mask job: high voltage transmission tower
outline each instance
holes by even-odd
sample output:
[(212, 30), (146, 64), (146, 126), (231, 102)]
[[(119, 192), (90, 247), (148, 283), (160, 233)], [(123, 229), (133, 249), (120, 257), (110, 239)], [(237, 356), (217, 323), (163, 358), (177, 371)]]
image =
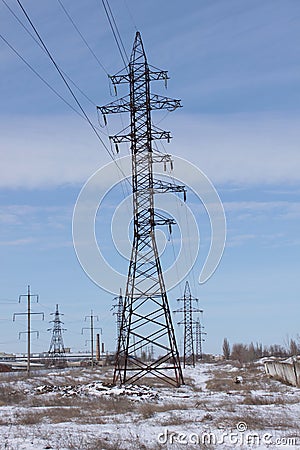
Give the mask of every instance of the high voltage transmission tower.
[(123, 308), (123, 301), (122, 290), (120, 287), (120, 291), (119, 296), (118, 296), (114, 298), (115, 303), (113, 305), (112, 309), (118, 309), (112, 314), (116, 316), (117, 340), (118, 340), (120, 335), (121, 329), (122, 320)]
[(65, 350), (62, 333), (66, 330), (61, 327), (63, 323), (60, 319), (60, 315), (59, 310), (59, 306), (60, 305), (56, 304), (56, 309), (55, 313), (51, 313), (51, 315), (54, 315), (54, 320), (49, 323), (53, 323), (53, 328), (48, 329), (48, 331), (52, 331), (52, 335), (48, 355), (50, 365), (61, 367), (66, 366), (66, 359)]
[(192, 303), (195, 301), (198, 303), (198, 299), (192, 297), (188, 280), (185, 285), (184, 297), (176, 300), (183, 303), (183, 307), (174, 312), (183, 312), (183, 320), (177, 323), (184, 325), (184, 342), (183, 357), (184, 367), (187, 365), (195, 365), (195, 356), (194, 335), (193, 328), (196, 323), (193, 319), (193, 313), (198, 312), (203, 312), (202, 310), (193, 307)]
[(195, 327), (195, 336), (196, 352), (195, 357), (196, 355), (196, 359), (202, 359), (203, 355), (202, 347), (202, 343), (206, 340), (202, 337), (208, 333), (204, 332), (204, 327), (201, 323), (199, 316), (196, 320)]
[[(150, 90), (150, 82), (162, 79), (166, 84), (168, 77), (167, 72), (156, 69), (148, 64), (140, 33), (137, 31), (129, 64), (125, 71), (109, 78), (114, 86), (125, 83), (129, 84), (130, 94), (114, 102), (99, 108), (105, 119), (107, 114), (126, 112), (130, 114), (130, 126), (117, 135), (109, 137), (117, 147), (119, 143), (130, 142), (132, 163), (133, 214), (134, 229), (133, 242), (126, 287), (122, 317), (115, 362), (113, 383), (134, 383), (146, 375), (153, 375), (177, 387), (184, 382), (178, 352), (156, 240), (155, 229), (156, 225), (173, 225), (175, 221), (156, 212), (154, 202), (154, 194), (172, 192), (186, 193), (185, 187), (153, 178), (153, 163), (172, 164), (171, 156), (158, 153), (153, 148), (153, 141), (159, 139), (171, 140), (170, 133), (152, 125), (151, 114), (153, 110), (165, 110), (172, 111), (181, 106), (180, 101), (154, 94)], [(153, 347), (152, 361), (143, 360), (141, 350), (146, 346)]]
[(44, 313), (42, 312), (32, 312), (31, 309), (31, 299), (35, 299), (37, 303), (39, 298), (37, 294), (31, 294), (30, 290), (30, 286), (28, 284), (27, 294), (21, 295), (19, 297), (19, 302), (20, 304), (22, 298), (25, 297), (27, 298), (27, 312), (23, 313), (14, 313), (13, 317), (13, 321), (15, 321), (16, 316), (19, 315), (26, 315), (27, 317), (27, 331), (25, 332), (20, 332), (19, 335), (19, 339), (22, 334), (26, 334), (27, 336), (27, 370), (28, 376), (30, 373), (31, 350), (31, 335), (32, 333), (37, 334), (38, 337), (40, 332), (36, 331), (32, 331), (31, 328), (31, 316), (34, 315), (42, 315), (42, 320), (44, 320)]

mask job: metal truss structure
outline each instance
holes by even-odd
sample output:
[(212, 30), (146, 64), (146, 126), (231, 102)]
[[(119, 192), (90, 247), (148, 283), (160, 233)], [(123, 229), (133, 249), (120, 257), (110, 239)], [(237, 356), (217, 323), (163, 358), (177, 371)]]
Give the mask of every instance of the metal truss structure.
[(48, 329), (48, 331), (52, 331), (52, 335), (49, 349), (48, 354), (49, 361), (49, 365), (58, 367), (57, 366), (61, 367), (66, 365), (66, 360), (65, 349), (63, 339), (62, 332), (66, 330), (61, 327), (63, 323), (60, 319), (59, 306), (60, 305), (56, 304), (56, 309), (55, 313), (50, 313), (54, 316), (54, 320), (49, 323), (53, 323), (53, 328)]
[(121, 333), (122, 316), (123, 312), (123, 299), (122, 290), (120, 287), (120, 291), (119, 296), (115, 297), (114, 299), (115, 303), (113, 305), (112, 309), (116, 309), (116, 311), (112, 314), (116, 316), (116, 327), (117, 335), (116, 333), (117, 339), (118, 342), (119, 338), (119, 337)]
[(176, 300), (183, 303), (183, 307), (175, 311), (183, 313), (183, 320), (177, 323), (184, 325), (184, 340), (183, 359), (184, 367), (187, 365), (191, 365), (195, 366), (195, 352), (193, 326), (198, 323), (193, 320), (193, 313), (200, 312), (202, 314), (203, 310), (193, 307), (192, 303), (194, 301), (198, 303), (198, 299), (192, 297), (188, 280), (185, 285), (184, 297)]
[(201, 359), (203, 358), (203, 354), (202, 343), (206, 340), (202, 337), (208, 333), (204, 332), (204, 326), (201, 324), (200, 319), (199, 317), (198, 317), (195, 324), (195, 341), (196, 347), (195, 356), (197, 360)]
[[(167, 81), (168, 77), (167, 72), (156, 69), (148, 64), (140, 33), (137, 31), (129, 64), (125, 70), (110, 78), (114, 86), (125, 83), (129, 84), (130, 94), (99, 109), (106, 120), (106, 115), (126, 112), (130, 114), (130, 126), (117, 135), (109, 137), (116, 146), (118, 152), (118, 143), (129, 142), (131, 147), (132, 169), (133, 216), (134, 231), (132, 249), (129, 267), (120, 330), (117, 347), (113, 383), (134, 383), (147, 375), (155, 376), (164, 381), (176, 386), (183, 384), (183, 378), (175, 335), (170, 312), (165, 284), (155, 236), (155, 226), (167, 224), (170, 228), (175, 221), (155, 211), (154, 198), (157, 193), (178, 192), (185, 194), (185, 188), (153, 177), (153, 163), (173, 164), (170, 155), (161, 154), (153, 149), (153, 141), (159, 139), (171, 140), (170, 133), (153, 126), (151, 119), (152, 110), (165, 110), (172, 111), (181, 106), (180, 101), (154, 94), (150, 90), (150, 83), (157, 80)], [(146, 348), (150, 357), (144, 358)]]

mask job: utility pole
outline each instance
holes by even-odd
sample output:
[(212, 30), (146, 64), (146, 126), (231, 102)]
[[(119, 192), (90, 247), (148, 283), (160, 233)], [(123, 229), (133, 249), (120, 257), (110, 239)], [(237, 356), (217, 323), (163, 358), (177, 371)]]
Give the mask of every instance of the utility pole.
[(173, 312), (183, 312), (183, 320), (177, 323), (184, 325), (184, 343), (183, 360), (184, 366), (189, 365), (195, 366), (195, 355), (194, 348), (193, 329), (193, 325), (196, 323), (193, 319), (193, 313), (198, 312), (204, 312), (199, 309), (192, 306), (193, 301), (196, 301), (198, 304), (198, 299), (192, 297), (188, 281), (185, 283), (184, 297), (176, 300), (179, 302), (183, 302), (183, 307)]
[(59, 312), (59, 306), (60, 305), (56, 304), (56, 309), (55, 313), (51, 313), (51, 315), (54, 315), (54, 320), (49, 323), (53, 323), (53, 329), (50, 328), (46, 331), (52, 331), (52, 336), (48, 353), (48, 356), (50, 360), (52, 365), (61, 367), (65, 366), (66, 362), (65, 349), (62, 334), (62, 332), (67, 330), (62, 328), (63, 323), (60, 319), (60, 315), (64, 315)]
[(96, 335), (96, 361), (100, 361), (101, 357), (100, 340), (100, 335), (98, 332)]
[(93, 315), (93, 310), (91, 310), (91, 314), (89, 316), (85, 316), (85, 321), (90, 320), (90, 327), (83, 327), (82, 330), (81, 334), (85, 333), (84, 332), (84, 330), (90, 330), (90, 334), (91, 352), (91, 366), (93, 369), (94, 365), (94, 331), (95, 329), (100, 330), (100, 331), (102, 335), (102, 328), (96, 327), (94, 325), (94, 319), (96, 319), (96, 321), (99, 321), (99, 319), (98, 315)]
[(208, 334), (202, 330), (204, 330), (204, 326), (201, 325), (201, 322), (199, 317), (198, 317), (195, 324), (195, 332), (196, 352), (196, 358), (198, 359), (202, 359), (203, 355), (202, 346), (202, 342), (205, 342), (205, 339), (203, 337), (203, 336)]
[[(174, 386), (178, 386), (184, 383), (174, 329), (171, 316), (163, 273), (157, 246), (155, 230), (156, 226), (167, 225), (170, 230), (175, 221), (155, 211), (154, 195), (171, 192), (183, 194), (185, 200), (186, 188), (154, 177), (153, 163), (169, 164), (172, 171), (173, 163), (170, 155), (160, 153), (154, 149), (153, 141), (161, 139), (171, 140), (170, 132), (161, 130), (152, 124), (152, 111), (165, 109), (171, 111), (181, 106), (180, 101), (154, 94), (150, 90), (150, 82), (161, 80), (167, 83), (168, 74), (148, 64), (146, 55), (140, 33), (137, 31), (129, 64), (122, 72), (109, 77), (114, 87), (120, 84), (129, 84), (129, 95), (107, 105), (99, 108), (106, 123), (106, 114), (130, 113), (130, 126), (126, 128), (118, 135), (110, 136), (111, 141), (115, 144), (117, 153), (119, 144), (129, 142), (131, 146), (134, 231), (132, 249), (128, 272), (120, 330), (116, 354), (113, 384), (135, 383), (145, 376), (152, 375)], [(152, 361), (144, 361), (140, 356), (140, 350), (147, 345), (154, 346), (154, 357)]]
[(19, 296), (19, 303), (21, 303), (21, 299), (24, 297), (28, 298), (27, 299), (27, 312), (23, 313), (14, 313), (13, 317), (13, 321), (15, 321), (16, 316), (19, 315), (27, 315), (27, 331), (25, 332), (20, 332), (19, 335), (19, 340), (22, 333), (23, 334), (27, 334), (27, 373), (29, 376), (30, 372), (30, 364), (31, 342), (31, 334), (33, 333), (37, 334), (37, 338), (39, 336), (39, 332), (37, 331), (32, 331), (31, 328), (31, 315), (42, 315), (42, 320), (44, 320), (44, 313), (42, 312), (32, 312), (31, 309), (31, 299), (35, 299), (38, 304), (38, 302), (39, 297), (35, 294), (31, 294), (30, 290), (30, 286), (28, 284), (28, 287), (27, 294), (23, 294)]

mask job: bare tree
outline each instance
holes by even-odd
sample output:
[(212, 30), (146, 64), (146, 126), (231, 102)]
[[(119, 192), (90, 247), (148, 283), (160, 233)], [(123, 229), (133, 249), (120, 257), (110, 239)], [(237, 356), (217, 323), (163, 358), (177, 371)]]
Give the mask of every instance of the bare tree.
[(226, 360), (229, 360), (230, 358), (231, 353), (230, 346), (229, 342), (227, 338), (224, 338), (223, 345), (222, 350), (223, 348), (223, 355)]
[(237, 344), (233, 344), (231, 355), (231, 359), (236, 360), (241, 364), (242, 364), (249, 361), (249, 353), (247, 345), (240, 343), (235, 343)]
[(289, 349), (290, 356), (296, 356), (299, 352), (299, 348), (296, 341), (294, 339), (290, 339), (289, 348)]

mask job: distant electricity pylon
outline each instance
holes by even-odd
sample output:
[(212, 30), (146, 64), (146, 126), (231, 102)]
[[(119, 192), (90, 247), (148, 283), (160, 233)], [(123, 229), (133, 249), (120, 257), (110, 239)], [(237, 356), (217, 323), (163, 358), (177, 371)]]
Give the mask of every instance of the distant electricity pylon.
[(112, 313), (116, 316), (116, 324), (117, 338), (117, 342), (118, 342), (121, 330), (122, 319), (123, 309), (123, 301), (122, 290), (120, 287), (120, 291), (119, 296), (118, 296), (114, 298), (115, 303), (113, 305), (112, 309), (116, 309), (117, 310)]
[(85, 333), (84, 332), (84, 330), (90, 330), (90, 335), (91, 355), (91, 366), (93, 369), (94, 365), (94, 330), (100, 330), (102, 335), (102, 328), (96, 327), (94, 325), (94, 319), (96, 319), (96, 321), (99, 321), (99, 319), (98, 315), (93, 315), (93, 311), (91, 309), (91, 314), (87, 316), (85, 316), (85, 320), (86, 322), (88, 318), (90, 321), (90, 327), (83, 327), (82, 330), (81, 334)]
[(44, 320), (44, 313), (42, 312), (32, 312), (31, 309), (31, 299), (35, 299), (37, 303), (39, 298), (37, 294), (31, 294), (30, 290), (30, 286), (28, 284), (28, 287), (27, 294), (21, 295), (19, 297), (19, 302), (20, 304), (22, 298), (25, 297), (27, 298), (27, 312), (23, 313), (14, 313), (13, 317), (13, 321), (15, 321), (16, 316), (19, 315), (26, 315), (27, 317), (27, 331), (25, 332), (20, 332), (19, 335), (19, 339), (22, 334), (27, 334), (27, 370), (28, 376), (30, 373), (31, 350), (31, 334), (33, 333), (37, 334), (37, 337), (39, 337), (39, 332), (37, 331), (32, 331), (31, 328), (31, 315), (42, 315), (42, 320)]
[(65, 350), (62, 333), (66, 330), (61, 327), (63, 323), (60, 319), (60, 315), (59, 310), (59, 306), (60, 305), (56, 304), (56, 309), (55, 313), (51, 313), (51, 315), (54, 315), (54, 319), (49, 323), (53, 323), (53, 327), (48, 329), (48, 331), (52, 331), (52, 335), (49, 349), (48, 353), (49, 363), (54, 366), (62, 367), (66, 365), (66, 359)]
[[(170, 155), (160, 153), (154, 150), (153, 140), (162, 139), (170, 140), (170, 133), (153, 126), (151, 116), (153, 110), (165, 110), (172, 111), (181, 106), (180, 101), (150, 93), (150, 82), (157, 80), (167, 81), (168, 77), (167, 72), (156, 69), (148, 64), (140, 33), (137, 31), (129, 64), (122, 73), (109, 77), (114, 87), (125, 83), (129, 84), (130, 94), (105, 106), (99, 108), (106, 122), (106, 114), (130, 113), (130, 127), (126, 128), (119, 134), (110, 137), (117, 150), (120, 143), (130, 142), (131, 147), (132, 167), (133, 215), (134, 230), (132, 250), (130, 259), (122, 317), (115, 362), (113, 383), (134, 383), (147, 375), (153, 375), (177, 387), (184, 382), (181, 368), (179, 355), (157, 246), (155, 230), (156, 225), (166, 225), (170, 227), (176, 222), (155, 211), (154, 194), (172, 192), (180, 192), (186, 195), (185, 187), (154, 178), (153, 171), (153, 163), (170, 164), (171, 170), (173, 162)], [(151, 347), (152, 362), (139, 356), (146, 345)]]
[(177, 323), (184, 325), (184, 340), (183, 359), (184, 367), (187, 365), (191, 365), (195, 366), (195, 354), (194, 337), (193, 328), (196, 323), (193, 319), (193, 313), (200, 312), (204, 312), (200, 309), (194, 308), (192, 304), (194, 301), (198, 303), (198, 299), (192, 297), (188, 280), (185, 285), (184, 295), (183, 298), (177, 299), (178, 302), (183, 302), (183, 307), (173, 312), (179, 312), (183, 313), (183, 320)]
[(202, 359), (203, 355), (202, 347), (202, 343), (206, 341), (205, 340), (203, 337), (203, 336), (208, 334), (202, 330), (204, 330), (204, 326), (202, 326), (199, 316), (196, 320), (195, 327), (195, 333), (196, 353), (196, 358), (197, 360)]

